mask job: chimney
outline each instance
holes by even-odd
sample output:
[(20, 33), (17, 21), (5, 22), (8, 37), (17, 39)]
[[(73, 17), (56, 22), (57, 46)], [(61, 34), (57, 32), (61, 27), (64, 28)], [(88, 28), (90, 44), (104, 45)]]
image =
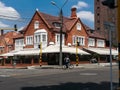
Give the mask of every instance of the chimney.
[(76, 7), (72, 7), (74, 8), (71, 8), (71, 18), (77, 18), (76, 9)]

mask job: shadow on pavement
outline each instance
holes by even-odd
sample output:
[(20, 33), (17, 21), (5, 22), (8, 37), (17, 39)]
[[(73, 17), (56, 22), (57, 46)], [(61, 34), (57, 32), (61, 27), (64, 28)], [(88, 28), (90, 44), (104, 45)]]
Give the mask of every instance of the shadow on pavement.
[[(87, 83), (74, 83), (70, 82), (68, 83), (62, 83), (59, 85), (48, 85), (44, 86), (32, 87), (33, 86), (29, 87), (22, 87), (21, 90), (110, 90), (110, 83), (108, 82), (94, 83), (89, 82)], [(113, 90), (115, 90), (115, 87), (117, 87), (117, 83), (113, 83)]]

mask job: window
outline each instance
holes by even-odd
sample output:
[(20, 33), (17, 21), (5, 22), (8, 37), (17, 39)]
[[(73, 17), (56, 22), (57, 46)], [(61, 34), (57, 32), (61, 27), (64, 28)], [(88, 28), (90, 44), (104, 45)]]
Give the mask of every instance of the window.
[(89, 38), (88, 42), (88, 46), (95, 46), (95, 39), (91, 38)]
[(15, 50), (18, 50), (23, 49), (24, 45), (24, 39), (16, 39), (15, 42)]
[(98, 9), (100, 9), (99, 5), (97, 8)]
[(0, 46), (0, 53), (3, 53), (4, 51), (4, 47), (2, 46)]
[(100, 27), (98, 27), (97, 30), (100, 30)]
[(100, 16), (99, 12), (98, 14), (97, 12), (97, 16)]
[(59, 28), (60, 28), (61, 24), (57, 22), (55, 22), (53, 23), (54, 27)]
[(85, 46), (85, 37), (83, 36), (73, 36), (73, 45), (76, 45), (77, 42), (79, 42), (79, 44), (83, 46), (84, 44)]
[(35, 40), (34, 38), (35, 42), (35, 43), (46, 42), (47, 42), (47, 34), (45, 33), (38, 33), (40, 34), (35, 34)]
[(40, 30), (36, 30), (34, 33), (34, 48), (38, 48), (38, 46), (41, 42), (42, 44), (42, 48), (46, 47), (47, 45), (47, 31), (44, 29), (38, 29)]
[(24, 44), (24, 39), (19, 39), (15, 40), (15, 46), (23, 46)]
[(97, 23), (100, 23), (100, 20), (97, 20)]
[[(60, 45), (60, 34), (56, 34), (55, 41), (56, 45)], [(62, 34), (62, 45), (64, 45), (64, 34)]]
[(34, 29), (38, 29), (39, 27), (39, 21), (35, 21), (34, 25)]
[(26, 36), (26, 45), (33, 45), (33, 36)]
[(81, 24), (79, 23), (77, 23), (77, 30), (81, 30)]
[(105, 45), (105, 44), (104, 40), (102, 40), (98, 39), (97, 42), (97, 47), (104, 47)]

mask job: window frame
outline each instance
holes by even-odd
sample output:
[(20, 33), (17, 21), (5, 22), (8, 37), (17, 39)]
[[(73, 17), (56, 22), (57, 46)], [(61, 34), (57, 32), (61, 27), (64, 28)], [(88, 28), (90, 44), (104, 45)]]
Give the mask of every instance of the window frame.
[(38, 29), (40, 24), (40, 23), (37, 19), (34, 23), (34, 29)]
[(81, 29), (82, 28), (80, 23), (77, 23), (76, 27), (78, 28), (76, 29), (80, 31)]
[(77, 36), (73, 35), (72, 39), (73, 45), (76, 45), (77, 42), (79, 42), (81, 46), (85, 46), (85, 36)]
[(26, 45), (33, 45), (33, 35), (29, 35), (31, 36), (26, 36)]
[[(55, 43), (56, 45), (60, 45), (60, 35), (61, 34), (57, 33), (55, 35)], [(65, 43), (65, 34), (62, 34), (62, 45), (66, 44)]]
[[(105, 40), (99, 39), (97, 39), (97, 47), (105, 47)], [(101, 44), (101, 42), (102, 42), (102, 43)]]
[(93, 38), (89, 38), (88, 41), (88, 46), (95, 46), (95, 39)]

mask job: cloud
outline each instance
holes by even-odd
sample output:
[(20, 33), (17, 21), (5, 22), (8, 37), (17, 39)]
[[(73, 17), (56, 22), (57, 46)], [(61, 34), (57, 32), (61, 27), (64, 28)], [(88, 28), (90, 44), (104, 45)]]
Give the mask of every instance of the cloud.
[(71, 7), (77, 7), (75, 8), (80, 9), (88, 7), (88, 4), (82, 1), (80, 1), (76, 4), (78, 5), (74, 5)]
[(7, 27), (10, 26), (5, 24), (1, 22), (0, 22), (0, 27)]
[(14, 8), (5, 6), (5, 4), (1, 2), (0, 3), (0, 18), (7, 19), (9, 19), (16, 20), (20, 18), (20, 15)]
[(81, 19), (87, 20), (91, 22), (94, 22), (94, 14), (92, 12), (88, 11), (79, 11), (77, 14), (77, 16)]

